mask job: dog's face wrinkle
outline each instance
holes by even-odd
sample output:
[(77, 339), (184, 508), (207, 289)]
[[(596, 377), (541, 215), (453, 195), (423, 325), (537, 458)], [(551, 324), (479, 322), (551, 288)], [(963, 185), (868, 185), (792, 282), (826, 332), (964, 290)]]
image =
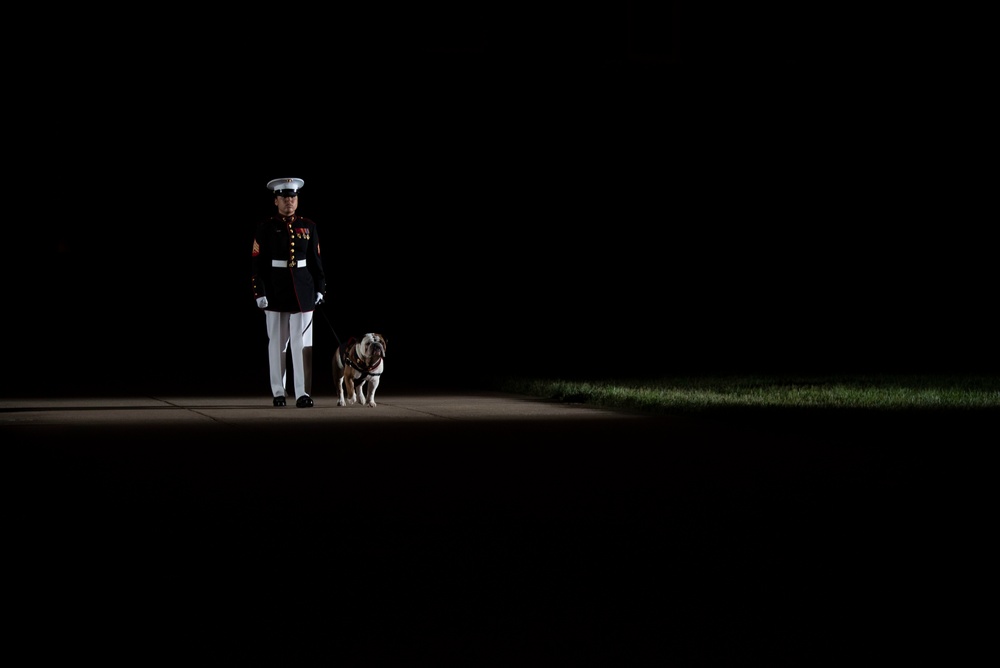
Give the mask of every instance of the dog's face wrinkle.
[(368, 333), (358, 345), (361, 356), (367, 359), (371, 359), (385, 356), (385, 343), (379, 334)]

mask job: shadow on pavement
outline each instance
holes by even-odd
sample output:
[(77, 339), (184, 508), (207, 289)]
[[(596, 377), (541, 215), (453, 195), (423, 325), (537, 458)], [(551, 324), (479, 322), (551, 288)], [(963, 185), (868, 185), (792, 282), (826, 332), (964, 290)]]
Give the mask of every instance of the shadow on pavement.
[[(7, 484), (16, 632), (42, 658), (64, 653), (129, 664), (153, 659), (309, 663), (356, 659), (361, 665), (405, 664), (419, 660), (466, 665), (613, 663), (653, 659), (684, 665), (799, 665), (867, 656), (872, 661), (937, 649), (936, 624), (950, 595), (940, 571), (958, 564), (937, 556), (943, 543), (963, 551), (969, 517), (954, 514), (966, 501), (956, 457), (975, 453), (974, 429), (942, 422), (904, 430), (890, 420), (841, 424), (835, 429), (638, 416), (576, 408), (546, 417), (539, 402), (523, 401), (524, 416), (509, 411), (463, 419), (385, 395), (385, 404), (349, 420), (316, 409), (265, 419), (233, 418), (243, 404), (210, 398), (187, 401), (195, 422), (157, 418), (58, 422), (66, 405), (15, 423), (27, 413), (9, 408), (3, 431)], [(431, 417), (389, 417), (417, 405)]]

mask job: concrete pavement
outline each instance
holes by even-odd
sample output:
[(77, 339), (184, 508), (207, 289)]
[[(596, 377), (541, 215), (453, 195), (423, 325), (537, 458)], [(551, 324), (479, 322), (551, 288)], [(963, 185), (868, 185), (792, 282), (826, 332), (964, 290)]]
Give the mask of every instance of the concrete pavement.
[(8, 605), (19, 613), (9, 629), (40, 661), (91, 655), (116, 666), (197, 658), (211, 663), (405, 665), (418, 660), (436, 665), (608, 665), (653, 660), (683, 665), (813, 665), (818, 655), (849, 661), (864, 650), (884, 658), (932, 622), (927, 613), (928, 569), (943, 566), (926, 551), (926, 539), (941, 534), (941, 496), (927, 496), (928, 482), (940, 481), (934, 441), (897, 443), (888, 428), (813, 430), (639, 415), (492, 393), (396, 393), (386, 390), (375, 407), (337, 407), (335, 397), (316, 395), (313, 409), (274, 408), (264, 396), (217, 396), (10, 398), (0, 399), (0, 421), (7, 516)]
[(637, 419), (635, 415), (598, 409), (577, 404), (563, 404), (498, 393), (475, 393), (395, 394), (385, 391), (376, 396), (376, 407), (355, 405), (337, 406), (337, 396), (314, 395), (315, 406), (297, 409), (292, 398), (286, 407), (274, 407), (267, 396), (159, 396), (139, 397), (121, 396), (43, 398), (21, 397), (0, 399), (0, 426), (7, 428), (25, 428), (47, 426), (86, 427), (93, 426), (278, 427), (282, 426), (364, 424), (375, 423), (496, 420), (550, 420), (577, 421)]

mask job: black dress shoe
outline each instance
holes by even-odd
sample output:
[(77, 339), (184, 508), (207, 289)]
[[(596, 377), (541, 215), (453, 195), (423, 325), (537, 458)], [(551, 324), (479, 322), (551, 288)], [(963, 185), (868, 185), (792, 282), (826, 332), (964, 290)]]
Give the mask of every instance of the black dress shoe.
[(286, 406), (286, 402), (284, 396), (278, 396), (273, 398), (273, 405), (277, 407), (282, 407)]
[(311, 407), (315, 404), (309, 395), (304, 395), (298, 398), (296, 402), (296, 407)]

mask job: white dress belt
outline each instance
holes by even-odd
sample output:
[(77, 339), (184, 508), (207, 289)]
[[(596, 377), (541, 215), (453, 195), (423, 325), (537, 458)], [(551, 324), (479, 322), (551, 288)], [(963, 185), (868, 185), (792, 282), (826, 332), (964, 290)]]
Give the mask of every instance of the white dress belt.
[[(271, 267), (282, 268), (288, 267), (289, 264), (288, 261), (280, 260), (271, 260)], [(297, 268), (306, 267), (306, 259), (297, 261), (293, 261), (292, 268)]]

